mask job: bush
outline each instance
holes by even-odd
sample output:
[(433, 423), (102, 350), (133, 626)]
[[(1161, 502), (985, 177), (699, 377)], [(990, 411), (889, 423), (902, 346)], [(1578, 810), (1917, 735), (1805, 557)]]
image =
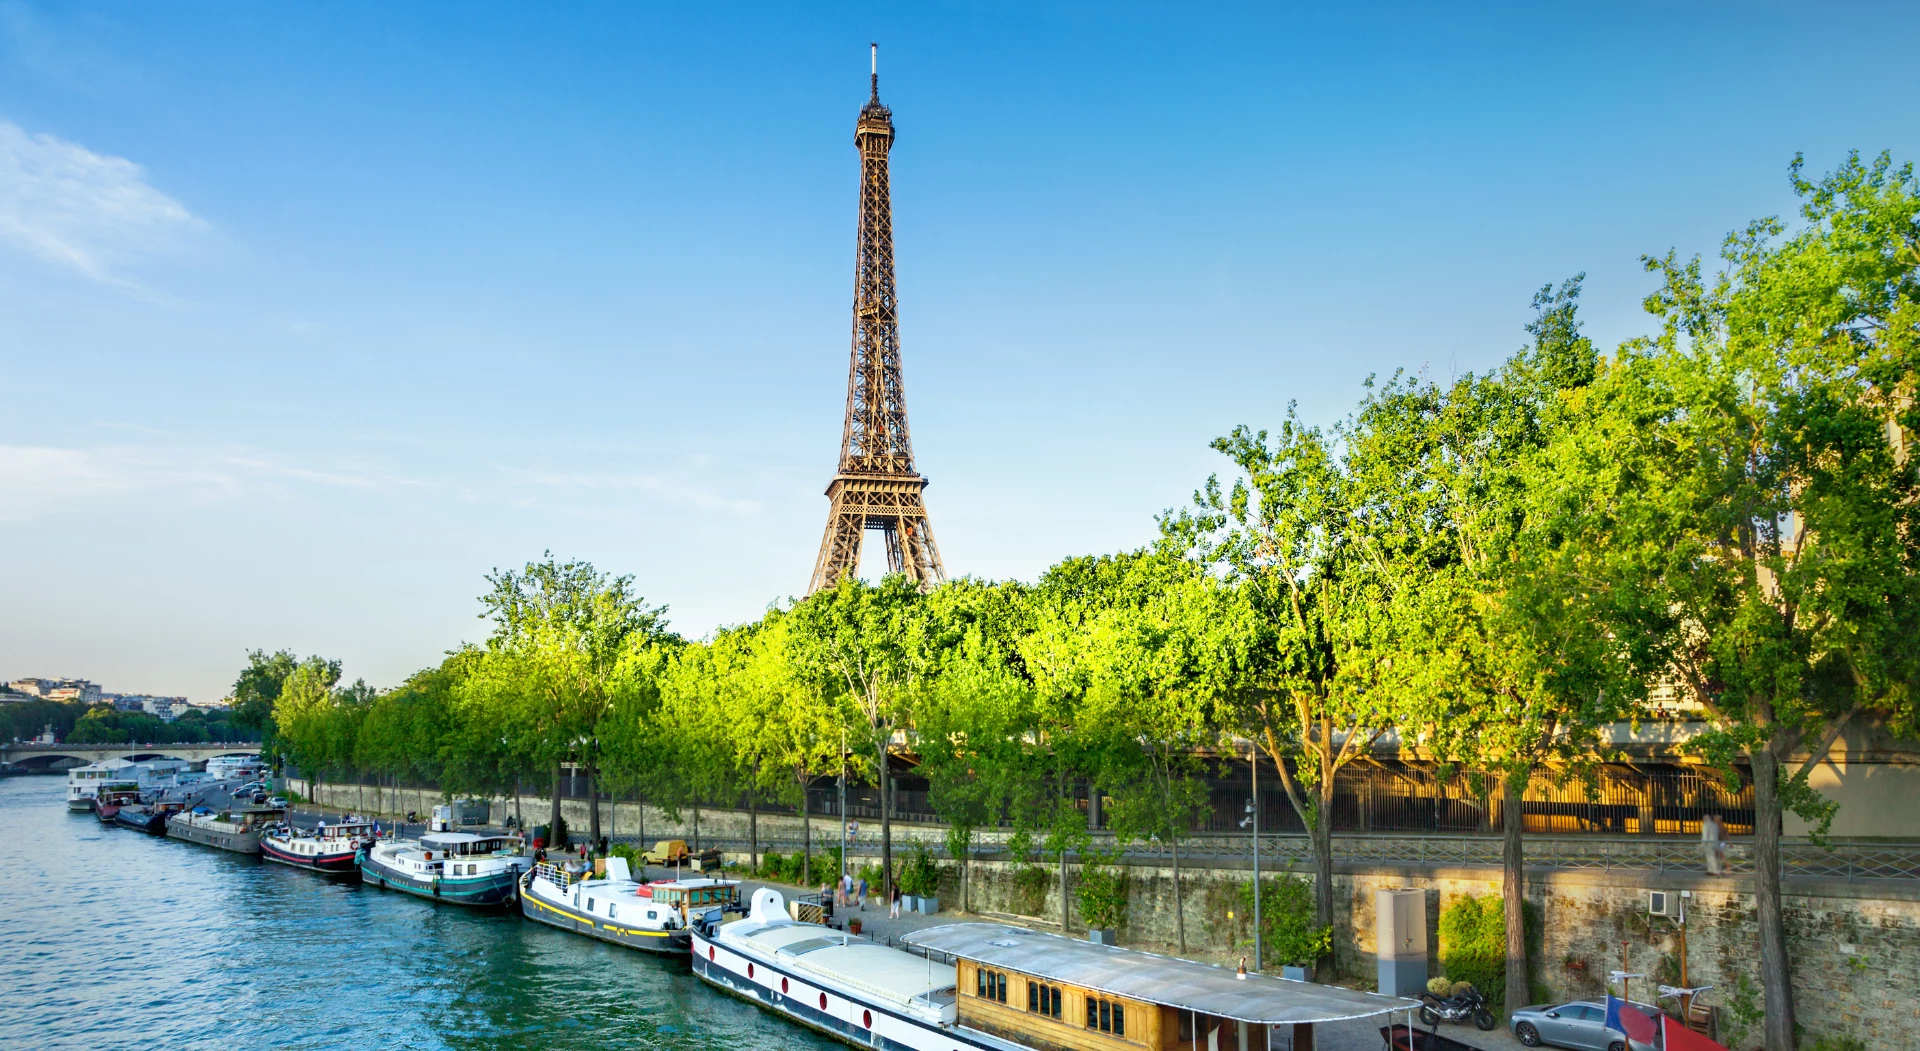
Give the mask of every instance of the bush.
[(568, 827), (564, 817), (560, 817), (551, 830), (547, 845), (551, 848), (565, 849), (569, 844)]
[(1438, 976), (1430, 978), (1426, 986), (1428, 992), (1434, 995), (1443, 997), (1451, 995), (1451, 980), (1443, 976)]
[[(1505, 1003), (1506, 981), (1506, 951), (1504, 906), (1500, 897), (1490, 895), (1481, 897), (1462, 897), (1442, 911), (1439, 927), (1440, 961), (1444, 972), (1453, 983), (1467, 982), (1480, 991), (1490, 1009), (1498, 1013)], [(1540, 961), (1541, 941), (1539, 910), (1529, 902), (1522, 908), (1530, 963), (1537, 969)]]
[(1083, 919), (1090, 928), (1118, 930), (1128, 914), (1130, 874), (1127, 870), (1114, 864), (1117, 854), (1090, 853), (1080, 870), (1076, 895)]
[(609, 847), (609, 856), (622, 858), (626, 860), (637, 880), (643, 867), (641, 856), (642, 852), (631, 845), (623, 843), (614, 843)]
[(902, 867), (898, 883), (902, 894), (920, 897), (932, 897), (937, 895), (940, 875), (938, 866), (923, 843), (915, 843), (912, 855)]
[[(1303, 967), (1330, 953), (1332, 926), (1317, 926), (1313, 887), (1307, 880), (1287, 875), (1261, 882), (1260, 903), (1263, 953), (1284, 964)], [(1249, 918), (1253, 912), (1253, 885), (1249, 883), (1240, 886), (1241, 908)]]
[(1016, 872), (1014, 879), (1015, 889), (1015, 908), (1020, 915), (1039, 916), (1045, 909), (1047, 893), (1052, 884), (1052, 876), (1044, 867), (1029, 864), (1021, 866)]

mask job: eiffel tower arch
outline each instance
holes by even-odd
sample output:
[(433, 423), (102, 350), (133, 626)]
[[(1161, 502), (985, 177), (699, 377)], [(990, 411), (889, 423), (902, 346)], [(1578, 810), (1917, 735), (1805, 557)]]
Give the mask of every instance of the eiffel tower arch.
[(866, 533), (871, 530), (883, 534), (890, 573), (903, 573), (925, 590), (946, 580), (922, 496), (929, 482), (914, 467), (902, 378), (891, 222), (888, 155), (895, 136), (890, 111), (877, 97), (877, 52), (869, 96), (856, 121), (855, 144), (862, 159), (850, 370), (842, 446), (837, 473), (825, 491), (831, 507), (808, 593), (832, 587), (846, 574), (857, 572)]

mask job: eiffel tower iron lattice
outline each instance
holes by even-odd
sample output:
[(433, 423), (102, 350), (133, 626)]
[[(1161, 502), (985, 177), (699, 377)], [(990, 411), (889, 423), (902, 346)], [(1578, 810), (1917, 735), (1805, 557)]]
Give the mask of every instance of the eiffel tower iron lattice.
[(855, 143), (861, 156), (861, 185), (849, 387), (838, 471), (826, 490), (831, 509), (808, 593), (835, 586), (845, 574), (858, 571), (865, 532), (878, 529), (884, 536), (890, 573), (903, 573), (925, 590), (946, 579), (922, 497), (928, 482), (914, 467), (902, 380), (891, 222), (888, 155), (894, 136), (890, 110), (877, 99), (877, 48), (869, 101), (862, 107), (856, 125)]

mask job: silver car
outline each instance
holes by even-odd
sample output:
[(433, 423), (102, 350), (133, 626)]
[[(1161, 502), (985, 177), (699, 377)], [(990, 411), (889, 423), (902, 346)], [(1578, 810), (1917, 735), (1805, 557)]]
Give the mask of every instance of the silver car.
[[(1606, 1009), (1603, 1003), (1582, 1000), (1564, 1003), (1530, 1006), (1511, 1013), (1508, 1026), (1521, 1043), (1529, 1047), (1548, 1045), (1585, 1051), (1629, 1051), (1625, 1033), (1605, 1026)], [(1636, 1004), (1645, 1009), (1652, 1005)]]

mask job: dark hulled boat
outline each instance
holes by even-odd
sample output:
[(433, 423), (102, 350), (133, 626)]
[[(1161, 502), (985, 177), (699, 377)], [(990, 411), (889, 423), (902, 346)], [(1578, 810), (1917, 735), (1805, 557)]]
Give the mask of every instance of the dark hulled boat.
[(265, 859), (294, 867), (332, 875), (357, 876), (359, 872), (357, 853), (375, 842), (376, 830), (371, 822), (343, 822), (331, 825), (322, 824), (314, 829), (302, 829), (289, 824), (282, 824), (263, 833), (260, 839), (260, 852)]
[(115, 816), (114, 823), (121, 826), (156, 835), (165, 835), (167, 818), (184, 807), (179, 803), (157, 803), (153, 804), (131, 804), (121, 807)]

